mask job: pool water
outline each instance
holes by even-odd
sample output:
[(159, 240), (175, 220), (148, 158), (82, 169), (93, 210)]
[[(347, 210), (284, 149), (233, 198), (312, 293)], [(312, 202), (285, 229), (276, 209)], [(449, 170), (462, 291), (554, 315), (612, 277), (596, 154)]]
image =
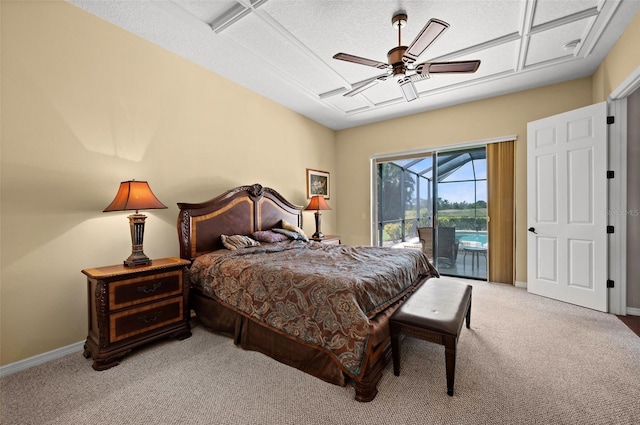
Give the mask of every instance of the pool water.
[(462, 246), (487, 246), (487, 232), (479, 232), (467, 230), (456, 230), (456, 238)]

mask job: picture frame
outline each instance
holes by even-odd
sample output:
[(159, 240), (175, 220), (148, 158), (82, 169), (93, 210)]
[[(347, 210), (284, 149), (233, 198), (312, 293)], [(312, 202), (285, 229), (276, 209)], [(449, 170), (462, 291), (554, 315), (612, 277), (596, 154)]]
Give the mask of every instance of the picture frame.
[(330, 174), (329, 172), (307, 168), (307, 198), (309, 199), (314, 196), (318, 195), (322, 196), (326, 199), (330, 199)]

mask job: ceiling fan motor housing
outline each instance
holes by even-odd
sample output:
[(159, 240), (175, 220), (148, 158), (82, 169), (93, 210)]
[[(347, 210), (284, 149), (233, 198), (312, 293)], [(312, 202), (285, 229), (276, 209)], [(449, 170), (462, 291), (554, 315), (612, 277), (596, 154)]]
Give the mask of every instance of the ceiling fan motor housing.
[(394, 76), (406, 74), (406, 65), (403, 60), (403, 56), (408, 47), (406, 46), (397, 46), (389, 51), (387, 55), (388, 57), (388, 63), (393, 67), (392, 73)]
[(392, 18), (392, 26), (397, 29), (401, 28), (405, 26), (407, 22), (407, 14), (405, 13), (396, 13)]

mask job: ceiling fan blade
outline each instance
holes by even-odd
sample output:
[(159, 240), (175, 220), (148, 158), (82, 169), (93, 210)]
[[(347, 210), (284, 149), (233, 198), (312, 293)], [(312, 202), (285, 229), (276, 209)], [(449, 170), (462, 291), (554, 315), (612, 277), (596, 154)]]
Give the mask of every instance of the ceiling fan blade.
[(436, 19), (430, 19), (422, 30), (414, 40), (403, 55), (403, 61), (407, 63), (411, 63), (415, 61), (449, 26), (449, 24), (443, 21)]
[(469, 61), (460, 61), (423, 63), (416, 66), (416, 72), (422, 75), (426, 74), (445, 73), (472, 73), (476, 72), (480, 65), (481, 61), (479, 60), (471, 60)]
[(383, 75), (377, 76), (365, 81), (356, 84), (352, 86), (352, 90), (347, 92), (342, 96), (351, 97), (367, 89), (372, 87), (378, 83), (378, 82), (383, 81), (387, 79), (389, 75), (384, 73)]
[(333, 56), (334, 60), (335, 59), (341, 60), (358, 64), (374, 67), (381, 69), (385, 69), (390, 67), (390, 65), (386, 63), (381, 62), (344, 53), (338, 53)]

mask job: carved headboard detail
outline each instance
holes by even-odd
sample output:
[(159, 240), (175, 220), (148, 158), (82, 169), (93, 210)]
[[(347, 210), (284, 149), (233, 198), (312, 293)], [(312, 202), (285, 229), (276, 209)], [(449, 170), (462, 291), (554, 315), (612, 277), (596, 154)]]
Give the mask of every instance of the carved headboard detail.
[(200, 203), (177, 203), (180, 210), (177, 225), (181, 258), (191, 260), (202, 254), (223, 248), (219, 235), (248, 235), (259, 230), (268, 230), (279, 226), (282, 219), (302, 227), (302, 207), (289, 202), (275, 190), (256, 183), (252, 185), (236, 187), (208, 201)]

